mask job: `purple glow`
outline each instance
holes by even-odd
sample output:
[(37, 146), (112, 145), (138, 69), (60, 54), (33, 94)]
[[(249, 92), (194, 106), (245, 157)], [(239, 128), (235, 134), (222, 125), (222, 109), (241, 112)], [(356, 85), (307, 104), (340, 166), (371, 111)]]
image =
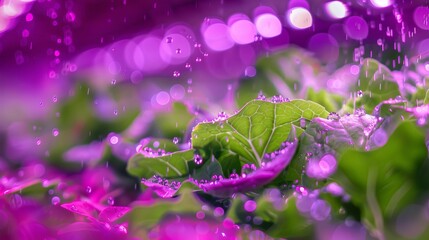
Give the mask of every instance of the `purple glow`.
[(321, 179), (325, 179), (335, 172), (337, 166), (337, 162), (334, 156), (330, 154), (328, 154), (323, 156), (320, 160), (314, 159), (310, 159), (308, 162), (306, 170), (307, 175), (312, 178)]
[(162, 39), (154, 36), (150, 36), (145, 38), (138, 43), (134, 51), (134, 62), (138, 69), (147, 72), (155, 72), (164, 69), (167, 65), (161, 56), (159, 50), (161, 45)]
[[(165, 35), (163, 40), (161, 41), (160, 48), (160, 55), (164, 62), (175, 65), (185, 63), (189, 58), (194, 48), (191, 48), (191, 45), (188, 39), (184, 36), (180, 34), (174, 33), (170, 33), (172, 34)], [(166, 40), (171, 38), (171, 41)]]
[(349, 11), (348, 7), (342, 2), (340, 1), (333, 1), (325, 3), (325, 10), (326, 12), (331, 18), (336, 19), (341, 19), (346, 17), (349, 15)]
[(178, 84), (174, 84), (170, 89), (170, 94), (172, 99), (176, 100), (180, 100), (184, 98), (185, 94), (185, 89), (182, 85)]
[(312, 205), (310, 211), (310, 213), (313, 218), (314, 219), (318, 221), (322, 221), (326, 219), (330, 216), (331, 208), (329, 204), (326, 201), (322, 200), (316, 200)]
[(429, 30), (429, 7), (425, 6), (418, 6), (414, 11), (413, 18), (416, 25), (420, 28), (424, 30)]
[(328, 63), (337, 61), (339, 54), (339, 48), (338, 43), (335, 38), (331, 35), (326, 33), (320, 33), (313, 35), (310, 40), (308, 45), (308, 49), (313, 52), (314, 52), (316, 57), (321, 60)]
[[(230, 35), (228, 26), (221, 21), (216, 19), (211, 19), (203, 23), (202, 30), (202, 34), (204, 38), (204, 40), (207, 46), (211, 49), (215, 51), (224, 51), (234, 46), (234, 42)], [(213, 22), (215, 23), (210, 23)]]
[(311, 27), (313, 24), (313, 19), (311, 14), (306, 8), (300, 7), (296, 7), (291, 9), (287, 11), (286, 17), (287, 21), (292, 28), (302, 30), (300, 29), (305, 29)]
[(369, 29), (367, 22), (362, 18), (357, 16), (353, 16), (348, 18), (344, 24), (344, 29), (348, 37), (355, 40), (362, 40), (368, 37)]
[(248, 212), (254, 212), (256, 210), (257, 206), (256, 202), (252, 200), (247, 200), (249, 201), (246, 201), (244, 205), (244, 209)]
[(251, 22), (247, 16), (243, 14), (236, 14), (231, 16), (228, 22), (230, 34), (232, 39), (238, 44), (247, 44), (251, 43), (255, 41), (255, 37), (257, 33), (255, 25)]
[(282, 25), (279, 19), (273, 14), (269, 13), (265, 13), (256, 17), (254, 22), (257, 30), (260, 35), (266, 38), (270, 38), (275, 37), (281, 34), (282, 30)]
[(167, 92), (163, 91), (159, 92), (156, 96), (156, 102), (160, 105), (165, 105), (169, 103), (170, 101), (170, 96)]

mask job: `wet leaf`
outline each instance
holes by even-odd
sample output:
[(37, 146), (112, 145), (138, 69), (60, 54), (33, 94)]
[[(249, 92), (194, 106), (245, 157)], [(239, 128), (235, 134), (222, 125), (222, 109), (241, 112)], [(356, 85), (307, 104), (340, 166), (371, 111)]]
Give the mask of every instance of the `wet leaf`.
[[(225, 157), (226, 158), (237, 155), (242, 163), (253, 163), (258, 166), (260, 166), (264, 154), (277, 150), (288, 137), (293, 125), (299, 124), (301, 118), (310, 119), (317, 117), (325, 117), (329, 114), (323, 107), (316, 103), (310, 101), (300, 100), (295, 100), (288, 102), (274, 103), (258, 100), (253, 100), (247, 104), (236, 114), (224, 121), (220, 121), (211, 123), (201, 123), (196, 126), (192, 134), (192, 143), (194, 148), (199, 149), (209, 149), (221, 163)], [(295, 127), (298, 135), (304, 131), (298, 126)]]
[(357, 85), (350, 90), (355, 92), (362, 91), (362, 97), (357, 97), (355, 102), (351, 101), (348, 105), (354, 109), (362, 107), (368, 112), (372, 112), (375, 106), (384, 100), (394, 98), (400, 95), (400, 93), (398, 85), (395, 81), (391, 71), (385, 66), (374, 59), (365, 59), (361, 66), (359, 78)]
[(205, 191), (216, 196), (227, 197), (239, 192), (244, 192), (254, 190), (268, 183), (278, 176), (286, 167), (290, 162), (295, 153), (297, 146), (298, 141), (296, 140), (290, 143), (286, 148), (281, 150), (278, 156), (271, 161), (267, 163), (264, 167), (259, 168), (243, 177), (236, 179), (222, 179), (217, 182), (213, 183), (201, 184), (200, 187)]
[(156, 175), (161, 176), (165, 178), (178, 178), (183, 177), (189, 175), (190, 167), (194, 160), (194, 150), (185, 150), (166, 154), (162, 156), (147, 157), (142, 154), (137, 154), (132, 157), (129, 161), (127, 167), (127, 171), (132, 175), (140, 178), (144, 178), (148, 179)]

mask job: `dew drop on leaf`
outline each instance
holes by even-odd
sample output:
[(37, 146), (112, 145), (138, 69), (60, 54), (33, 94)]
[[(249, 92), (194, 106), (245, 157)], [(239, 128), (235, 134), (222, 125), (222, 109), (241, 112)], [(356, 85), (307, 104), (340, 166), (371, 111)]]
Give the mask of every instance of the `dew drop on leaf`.
[(112, 206), (112, 204), (113, 206), (115, 202), (113, 197), (108, 197), (107, 201), (108, 205)]

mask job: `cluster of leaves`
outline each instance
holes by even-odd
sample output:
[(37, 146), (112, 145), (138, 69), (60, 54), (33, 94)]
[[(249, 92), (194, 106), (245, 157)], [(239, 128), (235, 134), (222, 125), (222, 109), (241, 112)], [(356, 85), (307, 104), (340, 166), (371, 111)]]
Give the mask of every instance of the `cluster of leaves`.
[[(66, 102), (53, 111), (62, 116), (56, 124), (62, 132), (52, 146), (48, 158), (52, 164), (68, 170), (65, 174), (45, 183), (37, 173), (26, 179), (5, 180), (1, 186), (3, 193), (0, 203), (5, 206), (3, 213), (11, 217), (31, 198), (49, 202), (54, 210), (65, 214), (52, 217), (57, 223), (46, 222), (44, 235), (72, 239), (78, 232), (83, 240), (100, 237), (107, 239), (186, 239), (190, 235), (205, 239), (252, 239), (263, 237), (298, 239), (361, 239), (365, 238), (388, 239), (426, 239), (429, 235), (429, 221), (426, 215), (429, 186), (425, 178), (429, 172), (428, 153), (425, 136), (429, 114), (426, 74), (414, 65), (404, 72), (393, 72), (374, 59), (363, 59), (356, 75), (355, 65), (348, 65), (332, 71), (301, 49), (290, 48), (286, 51), (258, 60), (256, 77), (241, 79), (237, 85), (235, 101), (238, 111), (229, 117), (224, 111), (213, 117), (209, 112), (217, 107), (207, 106), (207, 113), (193, 103), (174, 102), (171, 106), (157, 109), (149, 105), (137, 106), (128, 102), (138, 102), (138, 93), (127, 85), (114, 87), (125, 90), (99, 93), (86, 85), (80, 85)], [(109, 109), (116, 117), (105, 117), (106, 95), (114, 99), (128, 99)], [(410, 218), (410, 212), (423, 212), (418, 218)]]

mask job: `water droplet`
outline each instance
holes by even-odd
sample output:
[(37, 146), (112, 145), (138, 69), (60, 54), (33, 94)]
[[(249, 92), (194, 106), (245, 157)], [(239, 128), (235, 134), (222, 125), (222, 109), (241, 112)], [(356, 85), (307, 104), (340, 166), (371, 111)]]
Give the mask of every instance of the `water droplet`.
[(194, 60), (197, 62), (201, 62), (203, 60), (199, 57), (198, 57)]
[(232, 179), (238, 179), (239, 177), (240, 176), (236, 173), (231, 173), (233, 174), (230, 174), (229, 178)]
[(223, 121), (227, 119), (228, 117), (228, 116), (225, 112), (221, 111), (220, 113), (219, 111), (217, 118), (214, 120), (219, 121)]
[(176, 54), (181, 54), (182, 50), (179, 48), (176, 49)]
[(357, 108), (354, 113), (355, 115), (360, 117), (366, 115), (366, 112), (364, 108), (362, 106), (361, 108)]
[[(61, 200), (60, 199), (58, 196), (54, 196), (53, 198), (52, 196), (51, 203), (56, 206), (57, 205), (59, 204)], [(72, 207), (73, 209), (74, 204)]]
[(244, 164), (242, 167), (241, 171), (242, 177), (246, 177), (249, 174), (256, 170), (256, 166), (253, 164)]
[(115, 145), (116, 144), (119, 142), (119, 138), (117, 136), (113, 136), (109, 138), (111, 139), (109, 140), (111, 144)]
[(224, 215), (224, 209), (220, 207), (216, 207), (214, 210), (213, 214), (215, 215), (213, 216), (220, 217)]
[(92, 188), (89, 186), (87, 186), (85, 191), (89, 194), (92, 192)]
[(191, 68), (191, 64), (190, 63), (186, 63), (185, 66), (185, 68)]
[(113, 197), (109, 197), (107, 200), (108, 205), (112, 205), (110, 206), (114, 205), (114, 198)]
[(256, 99), (259, 100), (266, 100), (266, 96), (261, 92), (260, 92), (257, 97)]
[(356, 97), (360, 97), (359, 98), (363, 96), (363, 91), (362, 90), (358, 90), (356, 94), (358, 96)]
[(256, 202), (252, 200), (247, 200), (249, 201), (246, 201), (244, 205), (244, 209), (248, 212), (253, 212), (255, 211), (257, 207), (257, 203)]
[(118, 110), (116, 108), (113, 113), (114, 113), (115, 116), (119, 115), (118, 114)]
[(111, 84), (114, 85), (116, 84), (117, 80), (116, 79), (112, 79)]
[(173, 138), (173, 143), (176, 144), (179, 142), (179, 139), (176, 137)]
[(178, 71), (174, 71), (173, 74), (174, 77), (178, 77), (182, 74)]
[(119, 232), (124, 233), (122, 234), (127, 234), (127, 230), (125, 226), (121, 225), (118, 227)]
[(203, 160), (203, 158), (198, 154), (194, 154), (194, 160), (195, 164), (199, 165), (202, 164)]
[(166, 39), (166, 43), (173, 43), (173, 38), (171, 37), (167, 37)]
[(36, 144), (36, 145), (40, 146), (42, 142), (41, 139), (37, 139)]
[(55, 104), (58, 100), (59, 99), (55, 96), (54, 97), (53, 95), (52, 100)]
[(334, 120), (336, 121), (340, 119), (340, 118), (339, 114), (335, 112), (331, 112), (328, 116), (327, 119), (330, 120)]
[(56, 128), (55, 127), (52, 131), (52, 135), (55, 137), (57, 137), (59, 134), (59, 130)]

